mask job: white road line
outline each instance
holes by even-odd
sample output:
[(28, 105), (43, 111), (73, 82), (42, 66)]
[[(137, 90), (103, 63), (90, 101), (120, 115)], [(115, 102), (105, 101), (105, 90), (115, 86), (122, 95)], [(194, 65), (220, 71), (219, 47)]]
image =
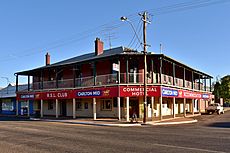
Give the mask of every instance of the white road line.
[(184, 149), (198, 151), (204, 152), (215, 153), (225, 153), (227, 152), (217, 151), (210, 150), (204, 149), (194, 148), (188, 147), (176, 146), (172, 145), (158, 144), (155, 143), (151, 145), (153, 145), (158, 146), (171, 148)]

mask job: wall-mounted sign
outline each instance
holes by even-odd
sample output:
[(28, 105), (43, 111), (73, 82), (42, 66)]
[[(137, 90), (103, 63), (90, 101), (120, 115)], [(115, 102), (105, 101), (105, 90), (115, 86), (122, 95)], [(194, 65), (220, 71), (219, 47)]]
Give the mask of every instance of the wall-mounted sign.
[(75, 92), (74, 96), (77, 98), (89, 98), (98, 97), (96, 98), (101, 97), (117, 97), (118, 95), (118, 87), (111, 87), (107, 88), (96, 88), (88, 90), (75, 90)]
[(202, 99), (209, 99), (210, 97), (210, 95), (208, 94), (202, 94)]
[(19, 96), (21, 97), (19, 98), (24, 99), (29, 99), (34, 98), (34, 94), (27, 94), (23, 95), (25, 94)]
[(197, 92), (187, 91), (183, 90), (179, 90), (179, 96), (177, 97), (186, 98), (190, 98), (201, 99), (201, 94)]
[(170, 97), (183, 98), (198, 99), (209, 99), (211, 98), (210, 94), (202, 94), (198, 92), (188, 91), (184, 90), (180, 90), (167, 88), (162, 88), (162, 92), (161, 92), (163, 97)]
[(166, 88), (162, 88), (162, 96), (164, 96), (169, 97), (167, 96), (171, 97), (169, 96), (176, 97), (178, 96), (178, 90), (170, 89)]
[(89, 90), (85, 91), (77, 91), (76, 94), (77, 97), (86, 97), (97, 96), (101, 96), (102, 95), (102, 91), (100, 90)]
[[(143, 96), (144, 96), (144, 87), (142, 86), (143, 87), (137, 86), (121, 86), (120, 89), (120, 96), (123, 97), (131, 97), (138, 96), (136, 97)], [(156, 86), (150, 86), (152, 87), (147, 87), (147, 95), (150, 96), (160, 96), (160, 87)]]
[(119, 71), (119, 65), (115, 63), (113, 63), (112, 66), (112, 70), (115, 71)]
[(62, 91), (53, 91), (41, 92), (37, 92), (35, 95), (35, 99), (44, 99), (42, 100), (51, 99), (69, 99), (73, 98), (73, 95), (72, 90), (64, 90)]

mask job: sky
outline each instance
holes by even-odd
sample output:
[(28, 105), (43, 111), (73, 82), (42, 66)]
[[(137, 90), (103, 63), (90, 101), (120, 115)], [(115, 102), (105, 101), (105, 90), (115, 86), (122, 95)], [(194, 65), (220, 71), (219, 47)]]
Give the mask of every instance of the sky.
[[(127, 16), (129, 20), (133, 25), (138, 36), (142, 39), (140, 16), (137, 14), (146, 10), (150, 16), (151, 23), (147, 25), (147, 43), (152, 46), (148, 47), (148, 52), (160, 53), (160, 43), (163, 46), (162, 53), (198, 70), (213, 76), (215, 81), (215, 77), (222, 77), (229, 74), (230, 58), (230, 22), (229, 18), (230, 14), (230, 0), (149, 0), (143, 0), (139, 1), (135, 0), (116, 0), (112, 1), (104, 0), (99, 0), (95, 1), (89, 0), (80, 1), (74, 0), (22, 0), (18, 1), (12, 0), (0, 0), (0, 87), (6, 87), (8, 78), (10, 82), (15, 82), (15, 78), (14, 73), (39, 67), (45, 65), (45, 55), (48, 51), (51, 55), (51, 63), (53, 63), (76, 56), (91, 52), (94, 52), (94, 41), (97, 36), (104, 42), (104, 48), (123, 46), (132, 48), (141, 51), (142, 49), (136, 37), (134, 37), (134, 31), (129, 23), (120, 21), (120, 16)], [(26, 78), (21, 76), (18, 83), (26, 83)], [(204, 7), (194, 7), (195, 4)], [(210, 2), (214, 5), (205, 5)], [(187, 6), (191, 9), (184, 8)]]

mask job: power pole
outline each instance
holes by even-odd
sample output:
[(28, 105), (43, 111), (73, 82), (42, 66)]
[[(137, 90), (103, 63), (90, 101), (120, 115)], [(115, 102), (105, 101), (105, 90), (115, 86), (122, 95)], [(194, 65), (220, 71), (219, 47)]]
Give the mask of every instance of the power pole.
[(140, 16), (142, 16), (143, 26), (143, 44), (144, 52), (143, 50), (144, 56), (144, 112), (143, 123), (146, 123), (147, 109), (147, 47), (146, 38), (147, 30), (146, 32), (147, 23), (150, 23), (147, 20), (147, 12), (145, 12)]
[(139, 13), (139, 14), (142, 18), (143, 24), (143, 43), (141, 43), (141, 42), (132, 23), (128, 20), (128, 18), (123, 16), (122, 18), (121, 16), (121, 21), (127, 21), (131, 26), (135, 33), (135, 34), (139, 41), (143, 46), (144, 52), (143, 50), (144, 60), (144, 114), (143, 121), (144, 125), (146, 123), (147, 109), (147, 46), (149, 46), (146, 42), (146, 33), (147, 33), (146, 31), (147, 23), (151, 23), (148, 21), (147, 12), (143, 12), (143, 14)]

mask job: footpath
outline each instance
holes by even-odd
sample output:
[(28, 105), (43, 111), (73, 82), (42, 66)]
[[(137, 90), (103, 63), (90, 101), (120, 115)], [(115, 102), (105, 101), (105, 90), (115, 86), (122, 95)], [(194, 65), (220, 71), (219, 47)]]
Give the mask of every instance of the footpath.
[[(25, 116), (26, 117), (14, 117), (10, 119), (15, 121), (21, 118), (24, 119), (26, 118), (27, 119), (35, 121), (55, 122), (59, 123), (74, 124), (84, 125), (99, 126), (104, 126), (123, 127), (144, 126), (148, 125), (151, 126), (170, 125), (184, 124), (195, 123), (199, 121), (193, 118), (196, 118), (196, 116), (200, 116), (202, 114), (198, 114), (194, 116), (188, 114), (186, 117), (180, 117), (164, 119), (161, 120), (147, 121), (144, 125), (142, 121), (140, 121), (136, 123), (128, 122), (125, 120), (124, 119), (120, 121), (116, 119), (106, 118), (102, 118), (95, 120), (94, 120), (91, 118), (79, 118), (75, 119), (65, 118), (61, 118), (57, 119), (53, 117), (41, 118), (35, 118), (31, 117), (29, 118)], [(223, 109), (226, 111), (230, 111), (230, 107), (227, 107)], [(0, 115), (0, 117), (2, 116), (6, 116), (4, 115)]]
[(45, 118), (30, 118), (30, 120), (39, 121), (55, 122), (71, 124), (89, 125), (98, 126), (106, 126), (121, 127), (125, 127), (144, 126), (149, 125), (153, 126), (166, 125), (170, 125), (183, 124), (194, 123), (198, 121), (194, 119), (193, 118), (188, 116), (189, 117), (178, 117), (169, 119), (165, 119), (154, 121), (147, 121), (144, 125), (142, 121), (134, 122), (127, 122), (126, 120), (122, 120), (120, 121), (116, 119), (101, 118), (96, 120), (95, 120), (88, 118), (67, 119), (63, 118), (59, 119)]

